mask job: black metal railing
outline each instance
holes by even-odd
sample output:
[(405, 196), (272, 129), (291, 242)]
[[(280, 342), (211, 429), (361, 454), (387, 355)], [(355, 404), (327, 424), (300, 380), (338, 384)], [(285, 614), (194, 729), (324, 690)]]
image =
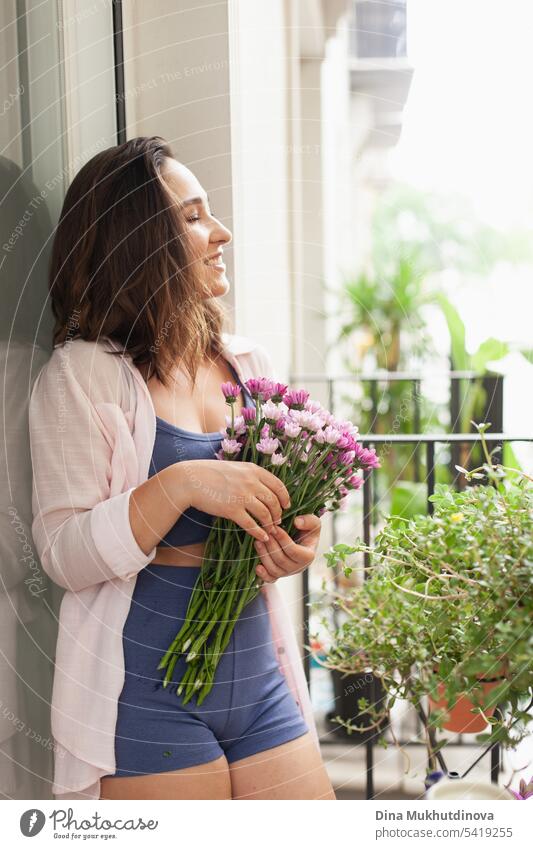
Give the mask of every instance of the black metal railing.
[[(445, 433), (431, 434), (414, 433), (385, 435), (365, 434), (358, 437), (359, 442), (365, 447), (375, 447), (379, 457), (379, 446), (390, 444), (411, 444), (425, 449), (427, 498), (434, 494), (435, 482), (436, 445), (446, 445), (473, 444), (481, 441), (480, 433), (468, 434)], [(363, 500), (363, 539), (366, 545), (371, 545), (372, 539), (373, 493), (374, 476), (379, 473), (379, 469), (364, 473)], [(373, 757), (374, 735), (368, 735), (364, 740), (366, 751), (366, 797), (370, 799), (374, 798), (374, 762)], [(309, 646), (309, 612), (310, 596), (309, 569), (302, 572), (303, 582), (302, 608), (304, 643)], [(492, 446), (502, 446), (506, 443), (517, 442), (533, 442), (533, 436), (511, 435), (493, 431), (490, 436)], [(497, 782), (500, 769), (500, 750), (496, 744), (487, 748), (477, 760), (490, 751), (491, 755), (491, 781)], [(304, 667), (308, 685), (311, 689), (311, 668), (309, 655), (304, 652)], [(370, 564), (370, 554), (364, 553), (363, 572), (365, 578)], [(433, 512), (433, 502), (428, 500), (427, 507), (429, 515)], [(336, 542), (335, 523), (333, 522), (334, 543)], [(354, 740), (350, 739), (350, 744), (354, 745)]]
[[(368, 385), (373, 416), (366, 423), (368, 433), (374, 433), (380, 417), (379, 408), (379, 387), (384, 384), (388, 386), (404, 382), (410, 387), (407, 394), (411, 404), (411, 415), (401, 417), (410, 433), (417, 434), (422, 430), (422, 381), (445, 379), (449, 382), (448, 398), (449, 402), (448, 415), (450, 431), (454, 433), (461, 433), (461, 413), (467, 398), (468, 388), (465, 392), (465, 384), (471, 387), (476, 384), (482, 385), (485, 395), (485, 402), (479, 420), (491, 422), (492, 430), (500, 432), (503, 428), (504, 375), (487, 372), (481, 373), (469, 370), (452, 370), (448, 371), (417, 372), (413, 371), (380, 371), (329, 375), (309, 373), (290, 374), (290, 386), (324, 385), (327, 398), (327, 407), (334, 415), (337, 404), (336, 389), (344, 384)], [(420, 482), (421, 470), (419, 446), (415, 444), (412, 458), (413, 464), (413, 477), (415, 482)], [(459, 443), (452, 443), (450, 465), (452, 471), (460, 462), (460, 457), (458, 453)], [(489, 433), (487, 443), (490, 451), (494, 446)]]

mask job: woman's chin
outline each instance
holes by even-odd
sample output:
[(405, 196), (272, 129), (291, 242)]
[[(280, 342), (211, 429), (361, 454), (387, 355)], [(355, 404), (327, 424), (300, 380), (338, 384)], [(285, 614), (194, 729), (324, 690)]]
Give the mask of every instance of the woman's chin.
[(228, 292), (230, 288), (230, 284), (225, 274), (218, 276), (216, 280), (211, 281), (209, 285), (209, 293), (208, 297), (220, 297), (224, 295)]

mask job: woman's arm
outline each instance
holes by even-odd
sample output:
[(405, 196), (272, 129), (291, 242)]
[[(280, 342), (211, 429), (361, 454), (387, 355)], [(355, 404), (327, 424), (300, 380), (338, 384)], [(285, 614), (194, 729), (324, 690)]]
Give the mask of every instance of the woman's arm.
[(73, 343), (69, 350), (57, 349), (38, 375), (33, 386), (29, 406), (29, 423), (33, 478), (32, 485), (32, 536), (42, 567), (55, 583), (73, 592), (117, 578), (128, 580), (154, 559), (156, 545), (178, 518), (186, 504), (184, 474), (176, 464), (138, 486), (126, 486), (137, 459), (131, 455), (131, 435), (125, 415), (118, 403), (120, 365), (92, 346)]
[(129, 520), (135, 538), (142, 551), (147, 554), (153, 550), (178, 520), (181, 515), (191, 505), (187, 485), (187, 461), (182, 461), (167, 467), (148, 479), (132, 491), (129, 503)]

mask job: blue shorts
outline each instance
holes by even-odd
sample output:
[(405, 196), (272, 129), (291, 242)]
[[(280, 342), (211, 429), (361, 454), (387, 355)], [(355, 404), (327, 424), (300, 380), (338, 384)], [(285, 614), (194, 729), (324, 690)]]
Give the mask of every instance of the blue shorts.
[(278, 665), (265, 597), (261, 593), (243, 610), (217, 668), (212, 689), (198, 708), (194, 697), (184, 705), (176, 690), (186, 668), (185, 656), (181, 655), (175, 666), (172, 680), (165, 689), (162, 684), (166, 669), (157, 669), (160, 660), (183, 623), (192, 590), (199, 573), (199, 566), (172, 566), (152, 564), (144, 568), (137, 577), (130, 609), (123, 630), (125, 681), (119, 700), (115, 737), (116, 777), (152, 774), (181, 769), (215, 760), (224, 754), (230, 763), (304, 735), (309, 729)]

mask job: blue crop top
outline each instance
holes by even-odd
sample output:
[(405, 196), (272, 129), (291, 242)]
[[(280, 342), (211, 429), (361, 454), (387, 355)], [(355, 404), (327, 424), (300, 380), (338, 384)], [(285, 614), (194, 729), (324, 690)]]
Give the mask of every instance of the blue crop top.
[[(208, 433), (197, 433), (180, 428), (156, 416), (156, 434), (148, 478), (177, 461), (195, 459), (214, 459), (216, 452), (221, 448), (222, 436), (219, 431)], [(179, 547), (205, 541), (209, 534), (215, 517), (191, 506), (185, 510), (160, 543), (161, 546), (175, 546)], [(234, 376), (234, 381), (241, 387), (246, 407), (255, 407), (255, 403), (246, 387), (242, 386), (232, 365), (228, 363)]]

